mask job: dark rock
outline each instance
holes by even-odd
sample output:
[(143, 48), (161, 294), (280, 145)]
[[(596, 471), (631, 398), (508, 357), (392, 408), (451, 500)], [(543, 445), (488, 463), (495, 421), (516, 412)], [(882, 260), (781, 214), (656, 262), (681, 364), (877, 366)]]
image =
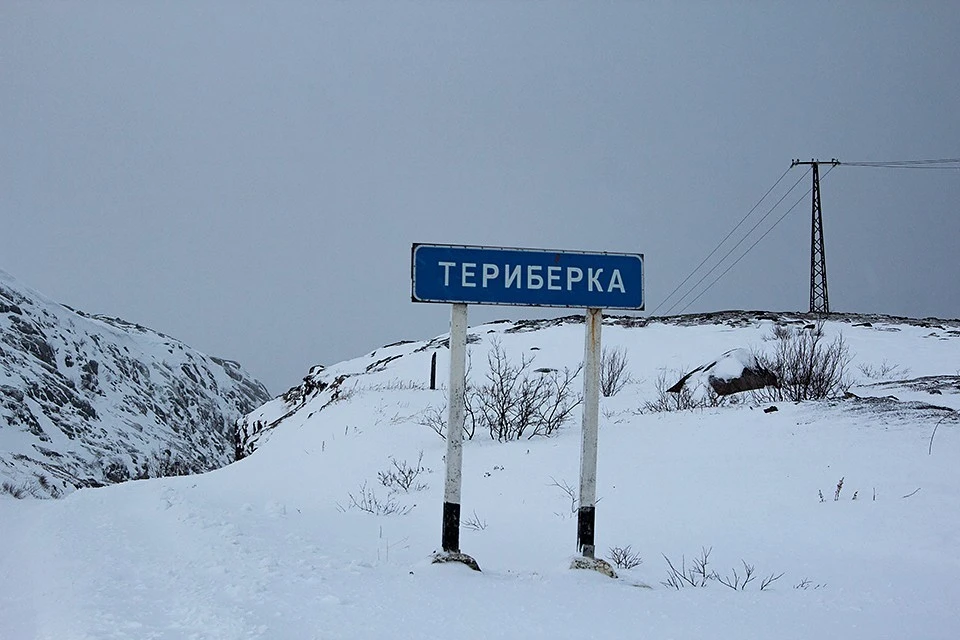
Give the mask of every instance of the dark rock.
[(366, 372), (380, 371), (385, 370), (387, 364), (401, 357), (401, 354), (397, 354), (395, 355), (386, 357), (368, 365), (366, 368)]
[(728, 380), (721, 379), (713, 376), (708, 377), (708, 382), (716, 393), (722, 396), (759, 389), (769, 386), (776, 386), (778, 382), (776, 375), (761, 366), (753, 368), (745, 368), (739, 377)]
[(475, 571), (482, 571), (475, 559), (468, 555), (460, 552), (441, 552), (433, 555), (432, 564), (456, 563), (463, 564)]
[[(742, 349), (734, 349), (723, 354), (719, 359), (708, 364), (697, 368), (684, 375), (681, 379), (667, 390), (670, 393), (680, 393), (694, 375), (699, 373), (707, 375), (707, 382), (716, 394), (723, 396), (762, 388), (768, 386), (776, 386), (778, 382), (776, 375), (760, 365), (752, 355)], [(742, 365), (740, 374), (734, 377), (719, 376), (713, 373), (718, 363), (723, 362), (727, 364), (732, 357), (734, 363), (747, 362)]]

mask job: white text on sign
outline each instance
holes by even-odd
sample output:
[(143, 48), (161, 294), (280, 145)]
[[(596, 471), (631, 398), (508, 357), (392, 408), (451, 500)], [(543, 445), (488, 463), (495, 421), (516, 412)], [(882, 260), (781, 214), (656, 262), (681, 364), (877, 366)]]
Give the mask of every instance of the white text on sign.
[(517, 265), (486, 263), (440, 261), (436, 264), (444, 269), (444, 286), (450, 286), (451, 280), (462, 287), (477, 287), (486, 288), (491, 285), (500, 287), (533, 290), (573, 291), (578, 289), (589, 291), (626, 293), (624, 282), (619, 269), (611, 269), (608, 276), (603, 268), (587, 268), (586, 270), (573, 266)]

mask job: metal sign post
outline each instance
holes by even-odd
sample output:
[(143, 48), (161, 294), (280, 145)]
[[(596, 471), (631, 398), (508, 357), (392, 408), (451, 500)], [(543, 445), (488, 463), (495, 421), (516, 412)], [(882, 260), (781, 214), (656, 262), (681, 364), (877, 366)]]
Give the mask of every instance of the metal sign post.
[(462, 468), (462, 440), (465, 411), (465, 377), (467, 318), (467, 304), (457, 303), (452, 305), (449, 346), (450, 352), (450, 366), (448, 419), (446, 435), (447, 447), (445, 484), (443, 509), (442, 548), (444, 552), (459, 553), (459, 537), (461, 502)]
[(595, 558), (595, 517), (602, 309), (644, 309), (643, 255), (427, 244), (413, 244), (411, 261), (412, 301), (417, 302), (452, 303), (450, 342), (450, 373), (445, 490), (443, 507), (442, 556), (438, 555), (434, 561), (459, 561), (479, 569), (473, 559), (461, 553), (459, 547), (462, 471), (462, 438), (465, 413), (465, 371), (468, 304), (484, 304), (586, 308), (584, 366), (584, 393), (577, 545), (585, 560), (601, 564)]
[(585, 318), (584, 381), (580, 476), (577, 542), (578, 549), (584, 557), (595, 558), (595, 542), (594, 538), (595, 524), (596, 486), (598, 439), (599, 393), (599, 382), (601, 345), (602, 309), (592, 308), (587, 310)]

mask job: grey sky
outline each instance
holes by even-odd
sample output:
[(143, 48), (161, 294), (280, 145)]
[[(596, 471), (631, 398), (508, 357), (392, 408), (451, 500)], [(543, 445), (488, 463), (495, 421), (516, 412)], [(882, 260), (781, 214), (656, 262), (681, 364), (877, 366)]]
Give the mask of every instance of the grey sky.
[[(0, 268), (63, 303), (149, 325), (209, 353), (239, 360), (275, 393), (297, 383), (312, 364), (340, 361), (394, 340), (428, 338), (448, 329), (449, 308), (409, 302), (409, 261), (412, 242), (460, 243), (645, 253), (648, 310), (652, 310), (740, 219), (796, 157), (855, 161), (960, 157), (960, 8), (955, 2), (621, 3), (283, 3), (7, 2), (0, 5)], [(822, 184), (831, 309), (922, 316), (960, 317), (957, 252), (960, 243), (960, 172), (838, 168)], [(802, 310), (808, 306), (810, 201), (806, 200), (688, 311), (736, 308)], [(470, 323), (542, 311), (473, 307)]]

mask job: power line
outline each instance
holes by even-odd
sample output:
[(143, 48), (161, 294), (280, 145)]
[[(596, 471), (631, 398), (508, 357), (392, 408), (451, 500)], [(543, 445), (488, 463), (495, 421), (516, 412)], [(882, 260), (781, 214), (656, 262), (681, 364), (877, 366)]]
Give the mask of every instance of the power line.
[[(665, 313), (668, 315), (689, 296), (715, 271), (724, 263), (727, 259), (775, 210), (810, 172), (814, 164), (830, 164), (831, 166), (823, 176), (824, 180), (836, 166), (847, 166), (865, 168), (942, 170), (953, 171), (960, 171), (960, 158), (941, 158), (939, 159), (841, 162), (835, 159), (822, 163), (816, 161), (806, 162), (794, 161), (748, 212), (696, 267), (656, 306), (651, 315), (655, 315), (711, 259), (780, 183), (792, 167), (801, 164), (808, 164), (812, 167), (771, 207), (717, 263), (701, 276), (699, 280), (669, 306)], [(718, 282), (727, 273), (735, 266), (787, 216), (818, 185), (814, 185), (779, 218), (731, 264), (681, 309), (679, 313), (683, 313)], [(826, 305), (826, 279), (824, 267), (823, 280), (824, 307)], [(815, 183), (818, 183), (819, 176), (815, 175)]]
[(878, 161), (876, 162), (870, 161), (846, 162), (840, 163), (844, 166), (876, 168), (903, 169), (949, 170), (956, 170), (960, 169), (960, 158), (947, 158), (943, 159), (913, 160)]
[(809, 168), (780, 198), (754, 225), (729, 251), (710, 269), (682, 296), (669, 307), (666, 313), (669, 314), (675, 308), (682, 303), (684, 299), (688, 296), (708, 277), (749, 237), (752, 232), (758, 228), (801, 182), (809, 173)]
[(843, 166), (848, 166), (862, 168), (875, 168), (898, 169), (925, 170), (955, 171), (960, 170), (960, 165), (952, 166), (942, 166), (904, 165), (864, 164), (852, 164), (844, 163)]
[(700, 263), (662, 300), (653, 311), (650, 315), (655, 315), (658, 310), (704, 265), (756, 209), (763, 201), (779, 184), (788, 173), (792, 167), (788, 167), (776, 181), (753, 206), (747, 213)]
[[(680, 311), (681, 314), (719, 281), (728, 272), (735, 266), (787, 216), (791, 212), (809, 195), (812, 190), (812, 186), (782, 215), (775, 222), (770, 228), (766, 231), (742, 254), (701, 292), (685, 306)], [(824, 180), (837, 165), (832, 165), (820, 180)], [(801, 178), (806, 177), (806, 173)]]
[(946, 159), (914, 160), (879, 161), (872, 161), (842, 162), (840, 164), (848, 166), (863, 166), (886, 165), (912, 165), (935, 164), (953, 164), (960, 163), (960, 158), (950, 158)]

